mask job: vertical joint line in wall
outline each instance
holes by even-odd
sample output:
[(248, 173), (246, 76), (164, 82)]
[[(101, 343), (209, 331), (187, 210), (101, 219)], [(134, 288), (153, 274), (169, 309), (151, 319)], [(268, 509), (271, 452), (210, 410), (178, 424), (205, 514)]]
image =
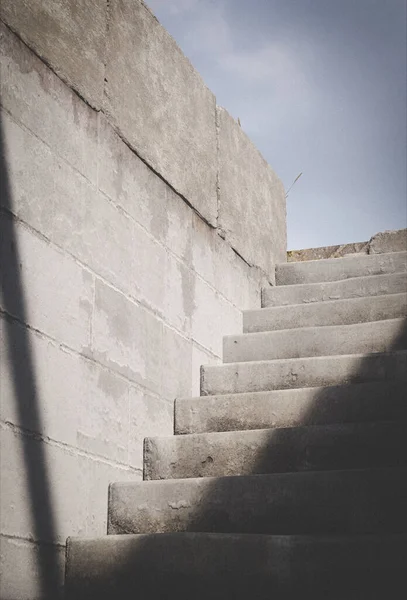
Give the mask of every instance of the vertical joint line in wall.
[(93, 350), (93, 337), (94, 319), (96, 307), (96, 279), (95, 275), (91, 275), (93, 276), (93, 284), (92, 305), (92, 309), (90, 322), (89, 335), (89, 349), (92, 354)]
[(220, 179), (219, 175), (220, 165), (220, 134), (219, 111), (218, 107), (215, 101), (215, 117), (216, 139), (216, 154), (217, 152), (216, 161), (216, 187), (217, 205), (216, 228), (220, 227), (219, 226), (219, 222), (220, 200)]

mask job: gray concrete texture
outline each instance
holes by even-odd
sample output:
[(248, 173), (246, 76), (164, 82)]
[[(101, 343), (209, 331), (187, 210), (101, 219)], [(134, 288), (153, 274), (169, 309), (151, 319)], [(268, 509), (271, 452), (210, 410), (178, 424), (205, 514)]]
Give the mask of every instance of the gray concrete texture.
[(213, 395), (265, 391), (269, 390), (327, 386), (374, 381), (387, 381), (392, 380), (407, 382), (407, 352), (402, 350), (397, 352), (382, 353), (309, 357), (293, 359), (285, 359), (243, 362), (214, 366), (202, 366), (201, 371), (201, 395)]
[(326, 425), (196, 434), (166, 437), (146, 438), (144, 446), (144, 480), (176, 479), (280, 473), (300, 471), (315, 471), (396, 466), (407, 466), (407, 424), (403, 422), (386, 422), (384, 423), (368, 423), (336, 424)]
[[(114, 101), (115, 67), (104, 91), (106, 2), (1, 2), (0, 45), (1, 126), (4, 142), (0, 149), (1, 165), (7, 175), (1, 200), (1, 253), (8, 268), (1, 270), (2, 293), (0, 326), (2, 339), (0, 417), (3, 437), (11, 440), (2, 456), (8, 492), (2, 499), (2, 567), (27, 565), (20, 587), (12, 576), (2, 577), (2, 595), (9, 600), (39, 596), (43, 577), (32, 561), (50, 564), (47, 572), (58, 571), (66, 535), (100, 535), (105, 521), (108, 482), (127, 478), (140, 479), (142, 466), (142, 441), (145, 436), (170, 435), (173, 428), (173, 398), (198, 394), (200, 364), (220, 364), (222, 336), (241, 331), (241, 310), (260, 306), (261, 289), (272, 279), (272, 259), (269, 274), (256, 259), (251, 267), (214, 228), (217, 213), (216, 174), (215, 100), (171, 39), (138, 0), (131, 3), (144, 28), (138, 41), (146, 59), (149, 49), (144, 45), (152, 43), (150, 60), (162, 61), (155, 71), (136, 73), (130, 61), (121, 75), (148, 95), (138, 100), (152, 104), (153, 95), (167, 108), (160, 118), (160, 104), (144, 116), (160, 138), (152, 138), (145, 122), (136, 124), (122, 112), (123, 80), (116, 99), (116, 116), (95, 111)], [(37, 523), (30, 512), (33, 489), (54, 508), (49, 527)], [(131, 127), (127, 133), (142, 142), (156, 163), (149, 166), (134, 152), (122, 130), (119, 135), (111, 125)], [(111, 31), (120, 26), (120, 15), (126, 3), (110, 3)], [(112, 40), (111, 53), (124, 52), (123, 38)], [(160, 119), (172, 141), (164, 147)], [(171, 89), (174, 78), (189, 91)], [(155, 77), (170, 68), (161, 85)], [(99, 502), (90, 501), (95, 492)]]
[(251, 333), (300, 327), (308, 327), (352, 324), (404, 317), (407, 312), (407, 293), (402, 293), (351, 299), (333, 300), (329, 302), (319, 302), (308, 304), (300, 304), (292, 306), (274, 307), (243, 311), (243, 333)]
[(176, 399), (174, 415), (176, 435), (188, 434), (290, 427), (305, 425), (320, 425), (334, 423), (344, 423), (407, 420), (407, 404), (405, 400), (405, 382), (369, 382), (363, 383), (324, 387), (316, 387), (233, 394)]
[(371, 534), (382, 532), (402, 534), (407, 532), (407, 520), (405, 516), (405, 505), (407, 501), (407, 468), (396, 468), (337, 471), (314, 471), (299, 473), (292, 472), (269, 475), (250, 475), (154, 481), (114, 484), (110, 487), (108, 532), (112, 534), (190, 532), (218, 532), (221, 525), (223, 533), (255, 533), (281, 535), (338, 534), (360, 533)]
[(310, 248), (298, 250), (291, 250), (287, 252), (287, 262), (293, 262), (315, 260), (344, 257), (354, 254), (368, 254), (385, 253), (407, 251), (407, 229), (389, 230), (375, 234), (369, 241), (356, 243), (324, 247)]
[(106, 536), (98, 539), (72, 539), (68, 541), (68, 559), (67, 600), (87, 600), (94, 598), (109, 600), (119, 597), (123, 600), (148, 600), (168, 597), (168, 589), (179, 600), (225, 600), (225, 590), (233, 600), (268, 600), (272, 597), (290, 599), (304, 597), (304, 590), (312, 589), (312, 599), (317, 600), (359, 600), (365, 596), (372, 600), (381, 600), (387, 597), (396, 598), (405, 584), (405, 552), (406, 536), (385, 534), (365, 536), (330, 535), (322, 536), (289, 536), (234, 534), (177, 533), (167, 534)]
[(287, 329), (246, 334), (235, 336), (226, 336), (224, 340), (223, 363), (311, 357), (317, 357), (337, 355), (365, 354), (383, 352), (388, 352), (392, 350), (407, 350), (407, 334), (405, 330), (405, 318), (400, 318), (348, 325), (316, 327), (306, 327), (295, 329)]
[(366, 298), (372, 296), (403, 293), (407, 293), (407, 273), (394, 273), (392, 274), (387, 274), (357, 277), (338, 281), (313, 283), (296, 284), (288, 286), (281, 286), (271, 287), (263, 290), (262, 297), (262, 307), (284, 306), (295, 304), (321, 302), (344, 299), (357, 298)]
[[(3, 21), (64, 81), (91, 106), (101, 111), (130, 147), (196, 211), (208, 223), (226, 237), (227, 242), (250, 264), (262, 269), (271, 281), (274, 276), (273, 264), (285, 260), (286, 246), (285, 194), (282, 184), (238, 125), (223, 109), (217, 109), (215, 98), (173, 40), (141, 0), (121, 0), (117, 2), (75, 0), (69, 3), (49, 1), (3, 0), (0, 14)], [(2, 45), (4, 49), (6, 104), (14, 101), (8, 91), (11, 85), (20, 91), (18, 102), (12, 112), (19, 112), (27, 125), (40, 121), (37, 108), (30, 110), (34, 101), (33, 88), (39, 79), (40, 93), (35, 99), (35, 105), (47, 104), (51, 110), (40, 128), (47, 131), (43, 138), (48, 143), (59, 130), (57, 123), (65, 114), (74, 116), (77, 130), (89, 121), (91, 130), (96, 122), (96, 113), (91, 110), (89, 118), (84, 104), (75, 93), (70, 107), (65, 101), (60, 79), (54, 80), (42, 62), (30, 56), (24, 60), (27, 50), (16, 40), (10, 41), (9, 28), (2, 26)], [(84, 159), (90, 169), (95, 166), (95, 152), (83, 157), (84, 144), (76, 157), (67, 147), (66, 141), (54, 140), (66, 151), (71, 152), (73, 163)], [(19, 66), (21, 73), (8, 72), (11, 62)], [(59, 106), (50, 108), (49, 91)], [(120, 169), (114, 185), (120, 185)]]

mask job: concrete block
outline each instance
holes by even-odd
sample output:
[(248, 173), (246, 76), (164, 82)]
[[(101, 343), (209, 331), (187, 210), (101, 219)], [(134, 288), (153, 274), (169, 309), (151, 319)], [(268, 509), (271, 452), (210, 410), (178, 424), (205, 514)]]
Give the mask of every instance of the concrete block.
[(28, 600), (33, 598), (37, 599), (44, 597), (44, 590), (52, 593), (52, 597), (56, 600), (64, 599), (63, 592), (65, 569), (65, 547), (46, 544), (38, 544), (31, 541), (15, 538), (10, 538), (0, 535), (0, 597), (5, 600)]
[(216, 142), (215, 99), (171, 37), (139, 0), (124, 0), (111, 4), (106, 65), (106, 93), (105, 108), (110, 120), (140, 155), (212, 225), (216, 225), (217, 205), (216, 182)]
[(223, 358), (226, 363), (231, 362), (252, 361), (307, 357), (365, 353), (388, 352), (395, 350), (407, 350), (407, 331), (405, 318), (399, 318), (359, 324), (319, 327), (306, 327), (299, 329), (288, 329), (246, 334), (238, 336), (228, 336), (224, 338), (224, 347)]
[(373, 236), (369, 242), (369, 254), (397, 252), (407, 251), (407, 229), (399, 229), (401, 230), (396, 230), (381, 232)]
[(174, 413), (176, 434), (187, 434), (212, 432), (250, 430), (280, 427), (292, 427), (304, 425), (317, 425), (339, 423), (387, 421), (407, 421), (407, 404), (405, 400), (405, 382), (375, 382), (371, 383), (361, 383), (353, 385), (330, 386), (325, 388), (317, 387), (291, 389), (190, 398), (180, 398), (176, 400)]
[(73, 532), (79, 536), (105, 534), (107, 507), (107, 488), (110, 482), (117, 480), (136, 481), (140, 479), (140, 473), (130, 471), (130, 469), (105, 463), (63, 447), (46, 443), (39, 439), (20, 434), (9, 429), (1, 428), (2, 449), (1, 453), (2, 482), (1, 499), (1, 532), (6, 535), (27, 538), (37, 541), (56, 542), (64, 545), (67, 536)]
[(130, 389), (129, 418), (129, 452), (128, 461), (130, 466), (139, 469), (142, 473), (143, 465), (143, 441), (146, 436), (153, 435), (169, 435), (173, 434), (173, 402), (166, 401), (134, 387)]
[(179, 436), (146, 438), (144, 448), (144, 480), (152, 480), (236, 476), (304, 471), (326, 471), (352, 469), (394, 467), (407, 466), (407, 421), (403, 422), (334, 424), (326, 425), (196, 434)]
[(63, 0), (41, 0), (41, 2), (28, 0), (2, 0), (0, 11), (1, 19), (61, 77), (70, 86), (76, 90), (89, 104), (100, 109), (103, 95), (107, 13), (106, 0), (71, 0), (68, 4)]
[[(192, 392), (191, 378), (190, 375), (192, 367), (192, 343), (190, 339), (186, 339), (173, 330), (166, 326), (163, 326), (162, 357), (162, 365), (161, 396), (166, 399), (173, 402), (176, 397), (190, 396)], [(158, 353), (158, 347), (155, 352)]]
[(248, 263), (260, 268), (274, 281), (274, 264), (286, 261), (286, 205), (284, 188), (281, 182), (240, 127), (224, 109), (218, 108), (217, 114), (219, 133), (219, 208), (218, 227), (223, 231), (225, 238), (231, 245)]
[(4, 213), (0, 215), (2, 235), (0, 243), (4, 266), (0, 275), (2, 288), (8, 292), (0, 297), (0, 308), (26, 322), (31, 326), (49, 335), (60, 342), (80, 351), (89, 346), (90, 338), (90, 326), (93, 308), (94, 278), (73, 259), (33, 233), (20, 223)]
[(300, 304), (291, 306), (263, 308), (256, 310), (244, 311), (243, 316), (244, 333), (251, 333), (281, 329), (289, 329), (299, 327), (307, 327), (337, 325), (352, 324), (404, 317), (407, 313), (407, 293), (400, 293), (377, 296), (339, 300), (333, 300), (329, 302), (319, 302), (308, 304)]
[(21, 324), (1, 320), (3, 330), (5, 356), (2, 360), (0, 387), (0, 416), (3, 421), (12, 423), (22, 428), (82, 450), (117, 461), (126, 462), (128, 453), (129, 419), (129, 384), (120, 377), (98, 365), (60, 347), (59, 343), (53, 343), (39, 334), (28, 330)]
[(211, 395), (266, 391), (276, 389), (283, 389), (337, 385), (352, 383), (361, 383), (371, 381), (407, 381), (407, 351), (400, 351), (386, 354), (352, 355), (312, 357), (297, 359), (284, 359), (269, 361), (234, 363), (224, 365), (203, 367), (201, 374), (201, 396)]
[(405, 516), (405, 507), (407, 500), (407, 468), (397, 468), (293, 473), (189, 479), (146, 481), (138, 483), (115, 483), (110, 487), (109, 498), (108, 532), (112, 534), (189, 532), (255, 533), (281, 535), (334, 534), (372, 534), (382, 532), (398, 534), (407, 532), (407, 520)]
[(286, 286), (277, 286), (268, 288), (262, 291), (262, 307), (283, 306), (294, 304), (321, 302), (351, 298), (365, 298), (369, 296), (374, 296), (407, 292), (407, 273), (394, 273), (361, 277), (357, 277), (339, 281), (310, 284), (301, 284)]
[(95, 296), (95, 311), (92, 329), (91, 351), (94, 358), (114, 371), (118, 373), (156, 393), (160, 393), (162, 365), (162, 346), (163, 334), (161, 321), (151, 312), (129, 300), (122, 294), (96, 279)]
[(98, 539), (68, 539), (67, 600), (88, 600), (92, 598), (131, 600), (158, 600), (168, 596), (168, 589), (179, 600), (223, 600), (226, 591), (233, 600), (268, 600), (272, 597), (291, 599), (302, 597), (317, 600), (342, 600), (359, 600), (365, 596), (373, 600), (398, 596), (405, 585), (406, 536), (385, 534), (364, 536), (331, 535), (319, 536), (279, 536), (238, 534), (172, 533), (166, 534), (106, 536)]
[(377, 275), (395, 273), (405, 273), (407, 270), (407, 252), (399, 252), (379, 255), (357, 255), (344, 258), (287, 263), (276, 266), (276, 285), (287, 285), (336, 281), (362, 276)]
[(97, 113), (93, 110), (68, 87), (24, 44), (4, 25), (0, 23), (0, 66), (2, 73), (0, 84), (1, 104), (16, 120), (24, 125), (44, 142), (55, 152), (95, 184), (97, 179), (98, 141)]

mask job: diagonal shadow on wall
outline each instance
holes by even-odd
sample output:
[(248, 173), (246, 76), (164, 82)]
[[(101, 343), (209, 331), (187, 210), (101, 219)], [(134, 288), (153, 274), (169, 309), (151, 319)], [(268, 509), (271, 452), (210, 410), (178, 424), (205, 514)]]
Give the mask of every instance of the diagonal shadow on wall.
[[(40, 597), (49, 600), (61, 597), (61, 569), (56, 548), (51, 543), (57, 539), (57, 526), (52, 499), (50, 475), (47, 460), (45, 444), (40, 441), (34, 441), (31, 432), (37, 434), (43, 432), (40, 401), (36, 376), (34, 358), (25, 326), (16, 324), (12, 316), (18, 315), (18, 320), (27, 323), (27, 291), (22, 280), (18, 239), (16, 231), (15, 221), (12, 215), (12, 192), (8, 174), (5, 139), (0, 112), (0, 208), (1, 244), (9, 244), (12, 250), (6, 254), (11, 257), (5, 265), (3, 257), (0, 264), (2, 305), (5, 311), (2, 315), (8, 359), (8, 366), (13, 382), (16, 414), (20, 430), (25, 430), (25, 433), (17, 433), (24, 460), (24, 474), (29, 505), (27, 509), (31, 512), (32, 534), (35, 545), (36, 564), (34, 570), (38, 578)], [(28, 568), (27, 564), (20, 564), (15, 571), (25, 573)], [(15, 477), (21, 477), (18, 472)], [(22, 499), (15, 499), (17, 503)], [(3, 510), (8, 511), (6, 505)]]
[[(97, 573), (97, 586), (87, 588), (84, 595), (79, 595), (73, 581), (68, 600), (84, 600), (91, 595), (99, 600), (130, 599), (137, 588), (139, 600), (161, 598), (182, 600), (227, 599), (241, 598), (291, 600), (298, 597), (335, 600), (382, 600), (386, 597), (396, 598), (406, 584), (404, 575), (406, 555), (405, 543), (399, 534), (407, 534), (407, 519), (400, 517), (400, 498), (394, 498), (387, 489), (369, 488), (369, 483), (356, 481), (351, 500), (355, 500), (355, 513), (349, 512), (344, 517), (317, 504), (311, 520), (318, 518), (318, 510), (328, 515), (328, 525), (316, 532), (323, 546), (324, 534), (328, 533), (339, 541), (345, 536), (354, 534), (363, 536), (362, 543), (355, 552), (343, 545), (338, 551), (327, 543), (325, 554), (320, 545), (316, 557), (325, 564), (322, 573), (316, 570), (312, 550), (303, 543), (306, 535), (315, 535), (315, 531), (300, 519), (293, 508), (296, 501), (300, 509), (301, 499), (298, 495), (294, 503), (286, 496), (287, 504), (291, 505), (282, 524), (271, 514), (269, 519), (263, 515), (257, 522), (248, 505), (245, 514), (232, 507), (238, 494), (238, 485), (232, 495), (226, 478), (213, 478), (198, 504), (181, 523), (176, 533), (158, 534), (146, 535), (141, 535), (126, 544), (126, 536), (116, 536), (117, 547), (107, 546), (105, 550), (115, 556), (109, 569), (103, 560), (104, 570)], [(343, 423), (353, 423), (377, 420), (402, 422), (407, 433), (407, 412), (405, 404), (398, 403), (398, 408), (394, 408), (392, 396), (386, 396), (390, 409), (378, 417), (380, 410), (370, 412), (377, 416), (364, 418), (363, 411), (356, 417), (354, 407), (344, 395), (342, 408), (334, 402), (330, 416), (326, 400), (326, 390), (321, 386), (295, 426), (321, 425), (321, 402), (325, 407), (324, 422), (334, 423), (338, 409)], [(383, 437), (374, 440), (378, 447), (371, 457), (358, 448), (360, 465), (352, 462), (355, 457), (345, 451), (342, 457), (345, 469), (367, 467), (407, 467), (405, 443), (387, 438), (390, 449), (383, 446)], [(400, 376), (400, 355), (391, 356), (392, 351), (407, 350), (407, 319), (389, 349), (385, 373), (377, 373), (377, 380), (393, 381), (396, 394), (407, 385), (407, 374)], [(216, 549), (217, 540), (215, 532), (237, 534), (243, 532), (261, 534), (253, 541), (251, 552), (242, 554), (239, 572), (234, 571), (233, 560), (229, 562), (229, 556), (239, 557), (239, 542), (232, 542), (225, 553)], [(270, 430), (269, 443), (257, 455), (251, 471), (254, 475), (272, 473), (275, 466), (274, 454), (283, 430)], [(313, 471), (312, 456), (315, 451), (329, 463), (331, 449), (329, 445), (325, 447), (303, 449), (303, 455), (295, 456), (295, 471)], [(374, 379), (371, 367), (372, 354), (360, 360), (344, 385), (359, 384)], [(263, 541), (266, 534), (289, 535), (282, 546), (277, 546), (270, 563), (270, 553)], [(286, 472), (290, 471), (293, 454), (289, 448), (286, 457), (282, 454), (280, 450), (279, 462), (282, 466), (286, 458)], [(265, 563), (276, 578), (270, 577), (266, 587), (264, 577), (257, 577)], [(381, 569), (371, 568), (372, 555), (379, 556)], [(407, 481), (400, 484), (402, 496), (407, 498)], [(377, 541), (370, 542), (369, 534), (378, 533)], [(384, 511), (386, 515), (383, 522), (375, 517)], [(231, 502), (231, 514), (225, 513), (229, 498)], [(343, 565), (343, 571), (338, 571), (336, 561)], [(237, 421), (230, 429), (238, 429)], [(333, 384), (321, 381), (320, 386)], [(393, 501), (396, 509), (392, 516)], [(147, 520), (145, 530), (151, 526)]]

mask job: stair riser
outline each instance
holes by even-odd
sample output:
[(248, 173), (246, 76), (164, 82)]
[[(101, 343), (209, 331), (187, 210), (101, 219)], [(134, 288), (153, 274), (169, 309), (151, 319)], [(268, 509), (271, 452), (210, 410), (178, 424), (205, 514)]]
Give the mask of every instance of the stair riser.
[(302, 304), (289, 307), (279, 307), (247, 311), (243, 312), (243, 333), (249, 333), (306, 327), (355, 324), (378, 321), (403, 317), (407, 316), (407, 293), (384, 296), (327, 302), (322, 302), (306, 305)]
[(262, 293), (262, 307), (274, 307), (301, 304), (311, 304), (317, 302), (328, 302), (336, 300), (367, 297), (391, 294), (406, 293), (407, 289), (407, 273), (395, 273), (395, 274), (361, 277), (332, 282), (327, 282), (312, 284), (303, 284), (287, 286), (277, 286), (265, 289)]
[(340, 471), (299, 473), (234, 477), (174, 480), (119, 484), (110, 486), (108, 533), (113, 534), (175, 532), (189, 531), (204, 532), (279, 534), (376, 533), (407, 533), (406, 507), (407, 503), (407, 469), (385, 469), (374, 471)]
[(291, 358), (340, 355), (365, 353), (388, 352), (394, 350), (403, 350), (407, 348), (407, 322), (405, 318), (359, 324), (325, 327), (314, 327), (299, 329), (288, 329), (284, 330), (224, 337), (223, 346), (223, 363), (269, 360)]
[(379, 255), (373, 255), (315, 261), (284, 263), (276, 266), (276, 285), (289, 285), (307, 283), (316, 283), (330, 281), (335, 281), (357, 277), (403, 272), (407, 272), (407, 252), (399, 252)]
[(393, 466), (407, 466), (407, 422), (402, 423), (377, 423), (291, 428), (268, 430), (247, 431), (153, 438), (146, 438), (144, 449), (144, 479), (150, 480), (266, 474), (299, 471), (333, 470)]
[(406, 383), (394, 384), (386, 382), (376, 382), (355, 385), (321, 388), (310, 388), (218, 396), (187, 399), (177, 399), (175, 405), (175, 434), (186, 434), (243, 430), (249, 430), (306, 425), (319, 425), (341, 423), (407, 420)]
[(407, 551), (407, 536), (300, 537), (206, 534), (185, 534), (112, 536), (96, 539), (69, 539), (67, 546), (67, 567), (66, 600), (162, 600), (170, 597), (179, 600), (247, 600), (251, 598), (258, 600), (311, 598), (315, 600), (349, 600), (398, 598), (405, 581), (405, 566)]
[(231, 394), (272, 390), (336, 385), (377, 381), (392, 381), (407, 382), (407, 351), (384, 354), (322, 357), (255, 362), (235, 363), (217, 366), (201, 367), (201, 395)]

